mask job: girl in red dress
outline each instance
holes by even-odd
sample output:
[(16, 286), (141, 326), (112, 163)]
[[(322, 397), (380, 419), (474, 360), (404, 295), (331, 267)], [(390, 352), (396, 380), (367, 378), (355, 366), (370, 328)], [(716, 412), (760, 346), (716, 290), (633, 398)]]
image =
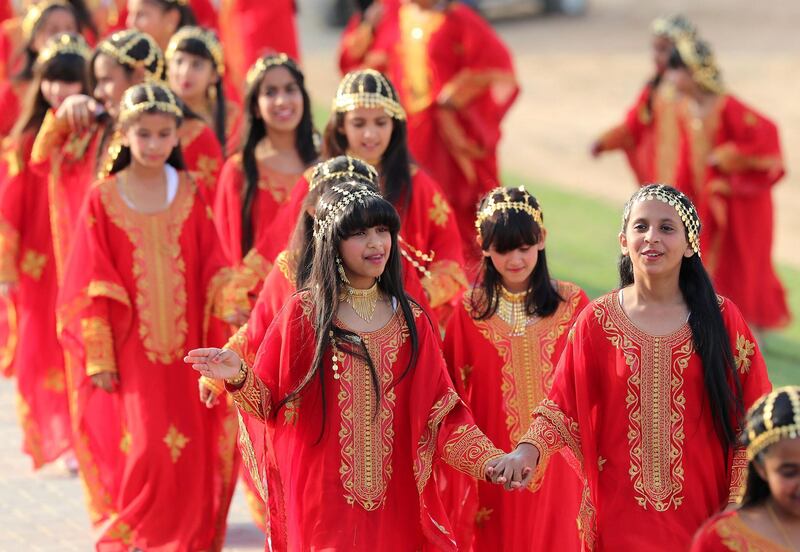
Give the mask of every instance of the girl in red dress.
[[(224, 287), (230, 276), (207, 207), (190, 176), (183, 169), (177, 132), (183, 113), (172, 91), (155, 83), (132, 86), (122, 99), (119, 120), (124, 145), (114, 160), (110, 177), (92, 186), (78, 228), (63, 287), (59, 294), (60, 339), (82, 361), (73, 374), (78, 395), (77, 422), (90, 449), (99, 452), (94, 469), (111, 482), (108, 492), (113, 512), (97, 526), (97, 550), (220, 550), (224, 539), (226, 518), (234, 480), (235, 419), (224, 404), (208, 410), (196, 401), (197, 378), (184, 370), (174, 370), (186, 349), (200, 346), (225, 334), (210, 332), (232, 314), (234, 297), (228, 295)], [(97, 408), (104, 402), (114, 408)]]
[(725, 90), (713, 53), (707, 43), (686, 37), (678, 41), (670, 59), (670, 78), (683, 97), (679, 112), (681, 139), (677, 186), (695, 200), (707, 231), (704, 239), (703, 258), (717, 290), (732, 299), (741, 310), (749, 324), (758, 330), (779, 328), (788, 324), (790, 317), (784, 288), (778, 278), (772, 261), (773, 221), (772, 188), (785, 174), (778, 129), (772, 121)]
[(358, 4), (359, 9), (353, 14), (342, 34), (339, 47), (339, 65), (342, 75), (360, 69), (369, 68), (384, 73), (388, 71), (390, 57), (398, 39), (398, 13), (400, 5), (400, 0), (361, 0)]
[(131, 29), (136, 29), (151, 36), (156, 42), (163, 52), (167, 49), (171, 37), (182, 27), (192, 25), (198, 25), (192, 6), (185, 0), (128, 0), (126, 26)]
[(747, 446), (748, 470), (744, 495), (737, 509), (719, 514), (707, 522), (696, 535), (690, 552), (725, 552), (734, 551), (773, 552), (786, 552), (800, 548), (800, 506), (797, 501), (800, 487), (800, 386), (788, 386), (776, 389), (756, 402), (749, 412), (743, 437)]
[(652, 34), (652, 50), (655, 74), (645, 85), (622, 123), (608, 130), (593, 143), (591, 153), (595, 158), (605, 152), (619, 150), (624, 151), (635, 178), (640, 185), (655, 182), (664, 182), (674, 185), (679, 145), (679, 135), (677, 117), (677, 95), (671, 82), (665, 76), (671, 51), (679, 36), (695, 36), (697, 32), (693, 24), (681, 14), (668, 17), (656, 19), (651, 26)]
[[(500, 448), (509, 449), (522, 437), (530, 424), (532, 410), (550, 391), (557, 361), (566, 344), (568, 330), (589, 299), (575, 283), (551, 280), (547, 266), (542, 209), (535, 198), (523, 189), (495, 188), (483, 199), (479, 207), (476, 224), (484, 261), (477, 285), (464, 295), (463, 301), (448, 324), (444, 342), (445, 358), (462, 397), (474, 414), (476, 423)], [(531, 488), (535, 493), (511, 494), (485, 482), (478, 483), (479, 505), (475, 518), (475, 549), (514, 551), (555, 549), (579, 550), (578, 533), (574, 524), (580, 501), (581, 485), (573, 470), (562, 457), (550, 459), (547, 478), (532, 483)]]
[(76, 34), (60, 34), (45, 42), (34, 67), (30, 92), (18, 122), (10, 135), (3, 155), (7, 171), (6, 178), (0, 187), (0, 292), (7, 301), (13, 296), (16, 308), (14, 312), (18, 325), (12, 329), (16, 348), (10, 360), (17, 379), (19, 412), (23, 433), (23, 450), (31, 457), (35, 470), (55, 460), (71, 448), (72, 438), (62, 350), (57, 341), (55, 316), (57, 284), (49, 217), (47, 179), (31, 170), (28, 161), (35, 136), (49, 109), (57, 109), (68, 95), (87, 92), (87, 61), (91, 52), (83, 38)]
[(700, 220), (689, 198), (672, 187), (650, 184), (640, 189), (626, 204), (620, 236), (620, 289), (593, 301), (578, 317), (558, 365), (550, 394), (533, 412), (533, 422), (515, 450), (497, 466), (492, 478), (512, 489), (525, 487), (559, 450), (578, 468), (584, 485), (578, 523), (585, 548), (597, 550), (682, 550), (688, 548), (693, 534), (707, 518), (739, 498), (747, 464), (745, 448), (737, 442), (745, 409), (770, 388), (764, 360), (744, 319), (732, 300), (717, 296), (700, 259)]
[[(230, 350), (204, 349), (191, 350), (185, 360), (204, 375), (224, 379), (240, 410), (254, 422), (243, 426), (243, 456), (260, 488), (268, 487), (270, 542), (275, 550), (331, 549), (364, 550), (456, 549), (453, 527), (444, 510), (433, 473), (436, 456), (470, 476), (483, 479), (488, 466), (501, 454), (477, 427), (452, 386), (439, 346), (438, 330), (403, 291), (398, 244), (399, 217), (393, 206), (370, 187), (354, 183), (334, 184), (319, 200), (314, 228), (315, 252), (307, 287), (291, 297), (269, 329), (252, 368)], [(248, 445), (249, 431), (269, 432), (264, 454), (257, 457)]]

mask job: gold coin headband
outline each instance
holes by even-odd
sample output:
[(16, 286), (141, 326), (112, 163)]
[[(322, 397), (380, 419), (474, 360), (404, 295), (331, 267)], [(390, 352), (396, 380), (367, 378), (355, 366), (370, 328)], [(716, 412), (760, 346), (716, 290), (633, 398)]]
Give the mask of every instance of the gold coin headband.
[[(690, 246), (695, 253), (700, 255), (700, 247), (699, 234), (701, 225), (699, 217), (693, 204), (683, 193), (674, 188), (661, 184), (651, 184), (642, 188), (633, 195), (625, 207), (623, 215), (623, 232), (625, 229), (625, 225), (629, 219), (632, 208), (635, 203), (651, 200), (657, 200), (667, 204), (675, 209), (686, 229)], [(689, 207), (685, 206), (688, 202)]]
[(786, 386), (774, 390), (757, 401), (748, 412), (746, 427), (747, 456), (750, 462), (768, 447), (784, 439), (794, 439), (800, 437), (800, 386)]
[(721, 73), (709, 45), (705, 41), (684, 35), (677, 39), (675, 45), (681, 58), (688, 67), (694, 81), (707, 90), (719, 94), (724, 93), (724, 88)]
[[(332, 110), (337, 113), (345, 113), (361, 107), (368, 108), (382, 108), (386, 114), (397, 120), (406, 120), (405, 110), (395, 97), (394, 89), (384, 75), (374, 69), (365, 69), (348, 73), (342, 80), (338, 88), (333, 103)], [(376, 92), (365, 92), (365, 81), (368, 77), (375, 80)]]
[[(475, 225), (479, 235), (481, 235), (481, 228), (483, 223), (490, 218), (497, 212), (512, 211), (527, 213), (539, 226), (543, 228), (543, 219), (541, 210), (531, 205), (527, 201), (521, 200), (512, 200), (509, 189), (504, 187), (496, 187), (487, 194), (487, 200), (485, 206), (479, 210), (476, 218)], [(524, 193), (526, 198), (531, 196), (522, 185), (517, 189)], [(501, 199), (496, 199), (496, 195), (502, 195)]]
[[(356, 180), (373, 186), (377, 186), (379, 176), (376, 170), (370, 165), (358, 159), (348, 156), (341, 156), (324, 162), (317, 164), (312, 173), (309, 185), (309, 191), (329, 181), (336, 179), (347, 179)], [(335, 165), (341, 165), (341, 157), (346, 157), (347, 161), (347, 165), (344, 169), (340, 168), (331, 168)]]
[(59, 55), (72, 54), (88, 60), (91, 55), (91, 51), (82, 36), (69, 33), (62, 33), (49, 39), (39, 53), (37, 59), (37, 63), (41, 65), (49, 61)]
[[(119, 119), (122, 124), (127, 122), (136, 116), (144, 112), (155, 110), (159, 112), (173, 115), (179, 119), (184, 116), (183, 112), (173, 92), (167, 87), (162, 85), (150, 83), (144, 83), (128, 88), (124, 94), (122, 99)], [(144, 89), (146, 96), (146, 100), (138, 103), (134, 100), (134, 96), (140, 89)], [(156, 89), (168, 98), (165, 100), (157, 100), (156, 97)]]
[(248, 88), (255, 82), (260, 79), (267, 70), (273, 67), (288, 65), (291, 61), (288, 55), (284, 53), (280, 53), (261, 57), (255, 62), (248, 71), (246, 77), (246, 84)]
[(363, 184), (358, 183), (354, 183), (356, 190), (352, 191), (337, 185), (332, 186), (331, 190), (336, 192), (341, 196), (336, 203), (333, 204), (320, 201), (317, 207), (317, 214), (325, 210), (326, 214), (323, 220), (315, 219), (314, 238), (320, 240), (334, 221), (350, 204), (358, 202), (363, 206), (365, 205), (364, 199), (369, 197), (382, 198), (379, 194), (371, 188)]
[(165, 53), (165, 57), (168, 62), (177, 51), (181, 42), (188, 39), (193, 39), (202, 43), (211, 56), (217, 73), (220, 77), (224, 75), (225, 69), (223, 52), (221, 44), (215, 34), (210, 30), (195, 26), (186, 26), (179, 29), (171, 38)]
[(72, 10), (71, 5), (65, 0), (47, 0), (31, 5), (28, 9), (24, 17), (21, 25), (23, 35), (26, 41), (29, 41), (32, 37), (35, 29), (45, 12), (50, 9), (57, 6), (67, 9)]
[(657, 36), (665, 36), (674, 42), (680, 37), (684, 35), (692, 36), (696, 36), (697, 30), (694, 24), (689, 21), (686, 17), (681, 14), (677, 14), (667, 17), (660, 17), (654, 20), (651, 25), (651, 33)]
[[(110, 38), (103, 41), (98, 45), (97, 50), (111, 57), (121, 64), (133, 68), (142, 68), (149, 79), (160, 79), (164, 73), (164, 59), (160, 48), (150, 36), (137, 30), (129, 29), (114, 33)], [(140, 60), (131, 56), (129, 52), (141, 42), (147, 42), (149, 50), (146, 57)], [(156, 66), (154, 72), (147, 68), (155, 62)], [(119, 47), (113, 43), (122, 43)]]

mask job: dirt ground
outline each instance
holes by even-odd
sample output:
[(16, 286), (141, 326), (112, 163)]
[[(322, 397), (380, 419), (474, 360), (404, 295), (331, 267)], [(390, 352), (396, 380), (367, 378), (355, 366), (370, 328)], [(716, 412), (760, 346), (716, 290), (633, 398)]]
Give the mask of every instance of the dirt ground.
[[(795, 0), (773, 0), (764, 3), (747, 0), (593, 0), (585, 17), (534, 17), (493, 23), (513, 51), (523, 92), (505, 120), (501, 157), (502, 168), (538, 180), (623, 204), (635, 185), (621, 154), (610, 154), (596, 161), (588, 155), (588, 146), (597, 134), (619, 121), (652, 70), (649, 55), (649, 23), (654, 17), (679, 11), (690, 17), (714, 48), (729, 89), (747, 103), (776, 120), (780, 128), (788, 174), (773, 191), (776, 208), (775, 256), (779, 261), (800, 268), (800, 248), (791, 245), (800, 233), (800, 175), (795, 171), (800, 165), (800, 103), (797, 99), (800, 69), (800, 39), (797, 34), (797, 23), (800, 19), (800, 3)], [(301, 0), (299, 17), (304, 63), (315, 101), (327, 102), (334, 92), (338, 81), (335, 59), (338, 31), (326, 28), (322, 20), (323, 0)]]

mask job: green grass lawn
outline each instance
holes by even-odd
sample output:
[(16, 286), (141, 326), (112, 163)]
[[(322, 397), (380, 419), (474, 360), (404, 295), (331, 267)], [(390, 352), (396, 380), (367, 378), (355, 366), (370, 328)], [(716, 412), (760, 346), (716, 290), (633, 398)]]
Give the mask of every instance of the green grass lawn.
[[(603, 294), (617, 285), (616, 263), (619, 253), (617, 238), (621, 221), (622, 205), (617, 206), (605, 201), (587, 197), (568, 191), (563, 191), (552, 185), (534, 184), (529, 180), (510, 174), (504, 174), (504, 184), (508, 186), (525, 185), (542, 204), (545, 222), (548, 232), (547, 243), (548, 263), (554, 277), (571, 281), (579, 285), (593, 298)], [(787, 328), (779, 332), (773, 332), (764, 336), (762, 346), (773, 385), (800, 384), (800, 277), (800, 271), (780, 265), (779, 270), (781, 278), (788, 291), (791, 310), (795, 317), (794, 322)]]

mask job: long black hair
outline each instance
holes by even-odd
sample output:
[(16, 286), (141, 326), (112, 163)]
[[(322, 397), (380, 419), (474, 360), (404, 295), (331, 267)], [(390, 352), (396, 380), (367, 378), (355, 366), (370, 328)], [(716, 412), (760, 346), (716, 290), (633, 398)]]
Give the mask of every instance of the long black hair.
[(389, 144), (382, 156), (380, 186), (384, 197), (397, 208), (402, 218), (411, 200), (412, 190), (411, 159), (407, 143), (408, 132), (405, 116), (400, 105), (397, 91), (388, 78), (371, 68), (348, 73), (342, 80), (337, 91), (336, 104), (342, 98), (348, 98), (347, 105), (333, 112), (323, 133), (323, 157), (328, 158), (347, 154), (348, 146), (347, 138), (343, 131), (346, 114), (345, 109), (366, 106), (365, 102), (358, 99), (365, 94), (379, 97), (388, 105), (392, 106), (386, 113), (391, 117), (393, 126)]
[(268, 131), (265, 123), (259, 112), (258, 101), (264, 77), (268, 71), (276, 67), (284, 67), (292, 76), (300, 90), (303, 100), (303, 114), (296, 130), (295, 144), (298, 155), (306, 166), (313, 164), (318, 159), (317, 136), (313, 125), (310, 98), (306, 89), (304, 76), (296, 62), (284, 54), (270, 54), (258, 59), (248, 73), (244, 105), (246, 121), (244, 138), (241, 155), (245, 182), (242, 190), (241, 225), (241, 250), (244, 257), (253, 245), (253, 232), (252, 209), (260, 176), (255, 151), (259, 142), (268, 136)]
[[(309, 294), (313, 308), (313, 325), (315, 332), (314, 357), (308, 372), (298, 386), (278, 403), (278, 409), (299, 395), (316, 376), (320, 383), (323, 416), (320, 434), (320, 440), (325, 428), (325, 381), (323, 367), (333, 340), (339, 351), (359, 358), (369, 366), (377, 406), (381, 399), (380, 384), (377, 371), (365, 345), (356, 333), (337, 326), (335, 319), (344, 285), (337, 272), (337, 261), (341, 242), (361, 230), (385, 225), (391, 233), (391, 249), (385, 269), (377, 284), (382, 293), (396, 301), (408, 330), (412, 351), (408, 364), (391, 385), (397, 384), (415, 367), (418, 358), (419, 340), (411, 301), (404, 291), (398, 237), (400, 218), (394, 207), (371, 187), (352, 181), (332, 185), (321, 197), (318, 203), (315, 227), (315, 248), (311, 273), (304, 291)], [(344, 201), (347, 196), (352, 200)]]
[(80, 31), (81, 27), (81, 22), (75, 9), (71, 4), (61, 3), (50, 3), (43, 7), (34, 5), (30, 6), (23, 22), (23, 27), (27, 27), (24, 32), (26, 41), (22, 50), (21, 54), (24, 58), (20, 70), (11, 78), (15, 82), (29, 82), (33, 77), (33, 70), (38, 57), (39, 52), (35, 50), (33, 45), (36, 34), (41, 28), (51, 14), (59, 10), (62, 10), (68, 13), (74, 18), (77, 30)]
[[(736, 445), (738, 432), (744, 412), (742, 388), (735, 366), (729, 335), (724, 323), (717, 294), (700, 258), (699, 251), (689, 257), (683, 257), (679, 272), (679, 287), (690, 314), (689, 320), (694, 348), (700, 357), (703, 367), (703, 375), (706, 392), (709, 400), (714, 427), (726, 454)], [(699, 244), (698, 238), (701, 228), (700, 221), (694, 206), (688, 197), (673, 187), (661, 184), (650, 184), (642, 188), (631, 197), (625, 207), (623, 219), (622, 232), (626, 231), (633, 204), (646, 199), (671, 200), (679, 214), (685, 214), (684, 227), (689, 244)], [(618, 262), (620, 289), (634, 284), (634, 272), (630, 256), (622, 254)]]
[[(488, 193), (478, 205), (478, 233), (482, 251), (488, 251), (493, 246), (497, 252), (504, 253), (525, 246), (534, 246), (544, 239), (543, 228), (526, 209), (536, 210), (543, 222), (543, 215), (539, 204), (535, 197), (521, 187), (516, 189), (496, 188)], [(525, 302), (526, 313), (531, 316), (547, 317), (554, 313), (563, 299), (553, 286), (548, 269), (545, 250), (543, 248), (538, 254), (536, 265), (529, 278)], [(475, 287), (482, 290), (482, 297), (474, 294), (471, 301), (474, 319), (484, 320), (493, 316), (498, 310), (502, 277), (494, 265), (490, 257), (484, 255), (481, 270), (476, 277)], [(514, 203), (521, 207), (515, 209)]]

